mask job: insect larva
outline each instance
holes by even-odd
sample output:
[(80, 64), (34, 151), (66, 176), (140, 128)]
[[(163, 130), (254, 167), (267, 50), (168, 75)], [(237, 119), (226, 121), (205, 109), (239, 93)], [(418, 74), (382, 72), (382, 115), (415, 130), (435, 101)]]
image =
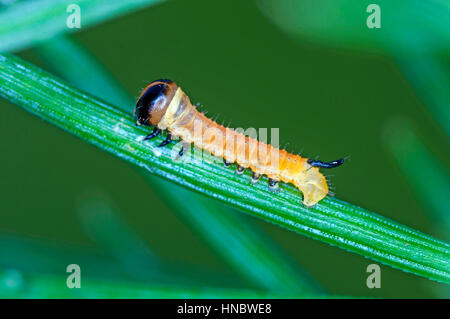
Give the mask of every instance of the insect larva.
[[(303, 203), (307, 206), (314, 205), (326, 196), (329, 191), (326, 178), (319, 172), (319, 168), (332, 168), (343, 164), (344, 158), (330, 162), (325, 162), (303, 158), (299, 155), (295, 155), (261, 142), (218, 124), (201, 113), (192, 105), (187, 95), (171, 80), (156, 80), (148, 85), (143, 91), (138, 100), (134, 112), (138, 125), (155, 126), (154, 130), (144, 139), (151, 139), (167, 129), (169, 133), (167, 137), (159, 146), (164, 146), (172, 142), (172, 136), (178, 136), (186, 143), (191, 143), (218, 156), (223, 157), (225, 166), (234, 162), (238, 164), (237, 172), (242, 173), (245, 168), (250, 168), (253, 172), (252, 181), (257, 182), (261, 175), (266, 175), (269, 179), (269, 186), (272, 190), (277, 187), (279, 181), (294, 184), (303, 194)], [(179, 154), (183, 156), (183, 147)]]

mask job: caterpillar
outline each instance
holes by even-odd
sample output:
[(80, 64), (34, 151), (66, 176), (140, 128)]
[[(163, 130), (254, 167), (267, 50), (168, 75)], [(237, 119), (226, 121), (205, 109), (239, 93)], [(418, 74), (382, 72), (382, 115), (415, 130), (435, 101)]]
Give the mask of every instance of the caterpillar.
[(218, 124), (197, 110), (192, 104), (189, 98), (177, 84), (170, 80), (162, 79), (151, 82), (142, 92), (139, 97), (134, 110), (136, 125), (154, 126), (154, 130), (143, 139), (148, 140), (154, 138), (164, 130), (168, 130), (167, 138), (158, 146), (162, 147), (172, 142), (175, 137), (180, 137), (184, 143), (178, 155), (183, 156), (185, 145), (193, 143), (194, 145), (210, 152), (216, 156), (222, 157), (226, 166), (236, 162), (238, 166), (236, 172), (241, 173), (248, 167), (252, 172), (252, 182), (257, 182), (262, 175), (266, 175), (269, 180), (269, 189), (277, 189), (279, 181), (295, 185), (303, 194), (303, 204), (307, 206), (315, 205), (327, 195), (329, 191), (325, 176), (320, 172), (318, 168), (331, 168), (339, 166), (344, 162), (343, 158), (329, 162), (307, 159), (261, 142)]

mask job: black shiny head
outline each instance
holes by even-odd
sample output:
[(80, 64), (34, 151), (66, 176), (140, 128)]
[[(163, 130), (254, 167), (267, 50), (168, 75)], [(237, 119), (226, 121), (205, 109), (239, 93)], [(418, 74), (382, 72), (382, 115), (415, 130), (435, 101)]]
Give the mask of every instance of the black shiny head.
[(329, 162), (324, 162), (317, 160), (313, 160), (309, 159), (308, 158), (307, 163), (314, 167), (325, 168), (333, 168), (342, 165), (344, 161), (344, 158), (342, 158), (337, 160)]
[(169, 80), (163, 79), (154, 81), (147, 86), (143, 91), (137, 102), (134, 112), (134, 114), (136, 121), (136, 125), (144, 125), (149, 126), (156, 125), (164, 114), (167, 106), (167, 94), (169, 90), (169, 87), (173, 82)]

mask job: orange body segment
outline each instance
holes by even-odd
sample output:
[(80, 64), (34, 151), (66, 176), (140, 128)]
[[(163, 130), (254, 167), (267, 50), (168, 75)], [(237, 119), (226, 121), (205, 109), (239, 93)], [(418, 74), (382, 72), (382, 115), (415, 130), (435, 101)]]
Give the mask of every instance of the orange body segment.
[[(143, 104), (141, 100), (149, 98), (143, 93), (137, 106), (139, 115), (142, 121), (156, 125), (159, 130), (165, 129), (169, 130), (172, 136), (178, 136), (186, 143), (192, 143), (196, 146), (209, 152), (218, 157), (223, 157), (226, 162), (231, 163), (235, 162), (242, 168), (250, 168), (257, 176), (266, 175), (269, 179), (294, 184), (303, 194), (303, 202), (307, 207), (316, 204), (328, 194), (328, 186), (325, 177), (319, 172), (319, 168), (310, 164), (307, 159), (261, 142), (218, 124), (201, 113), (193, 106), (187, 96), (174, 82), (166, 80), (158, 80), (153, 87), (159, 90), (152, 92), (151, 103)], [(145, 89), (152, 89), (152, 84)], [(148, 119), (144, 118), (148, 113)]]

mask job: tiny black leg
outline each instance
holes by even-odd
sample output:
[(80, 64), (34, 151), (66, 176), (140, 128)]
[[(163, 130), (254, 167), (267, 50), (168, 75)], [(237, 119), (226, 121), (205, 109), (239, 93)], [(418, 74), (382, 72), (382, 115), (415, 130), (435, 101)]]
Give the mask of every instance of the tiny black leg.
[(161, 133), (161, 130), (156, 127), (155, 127), (153, 131), (151, 132), (153, 133), (151, 133), (144, 138), (144, 140), (149, 140), (155, 137)]
[(184, 155), (184, 148), (182, 145), (181, 149), (178, 154), (180, 158), (181, 157)]
[(223, 160), (225, 168), (226, 167), (228, 167), (232, 164), (228, 162), (224, 159), (225, 160)]
[(163, 147), (172, 142), (172, 138), (170, 134), (170, 132), (167, 136), (167, 138), (159, 145), (157, 146), (159, 147)]
[(272, 190), (277, 190), (278, 188), (278, 181), (271, 179), (269, 179), (269, 189)]
[(245, 168), (241, 166), (238, 166), (236, 170), (237, 175), (238, 174), (242, 174), (244, 172)]
[(261, 175), (254, 172), (252, 174), (251, 183), (254, 184), (258, 182), (260, 178)]

